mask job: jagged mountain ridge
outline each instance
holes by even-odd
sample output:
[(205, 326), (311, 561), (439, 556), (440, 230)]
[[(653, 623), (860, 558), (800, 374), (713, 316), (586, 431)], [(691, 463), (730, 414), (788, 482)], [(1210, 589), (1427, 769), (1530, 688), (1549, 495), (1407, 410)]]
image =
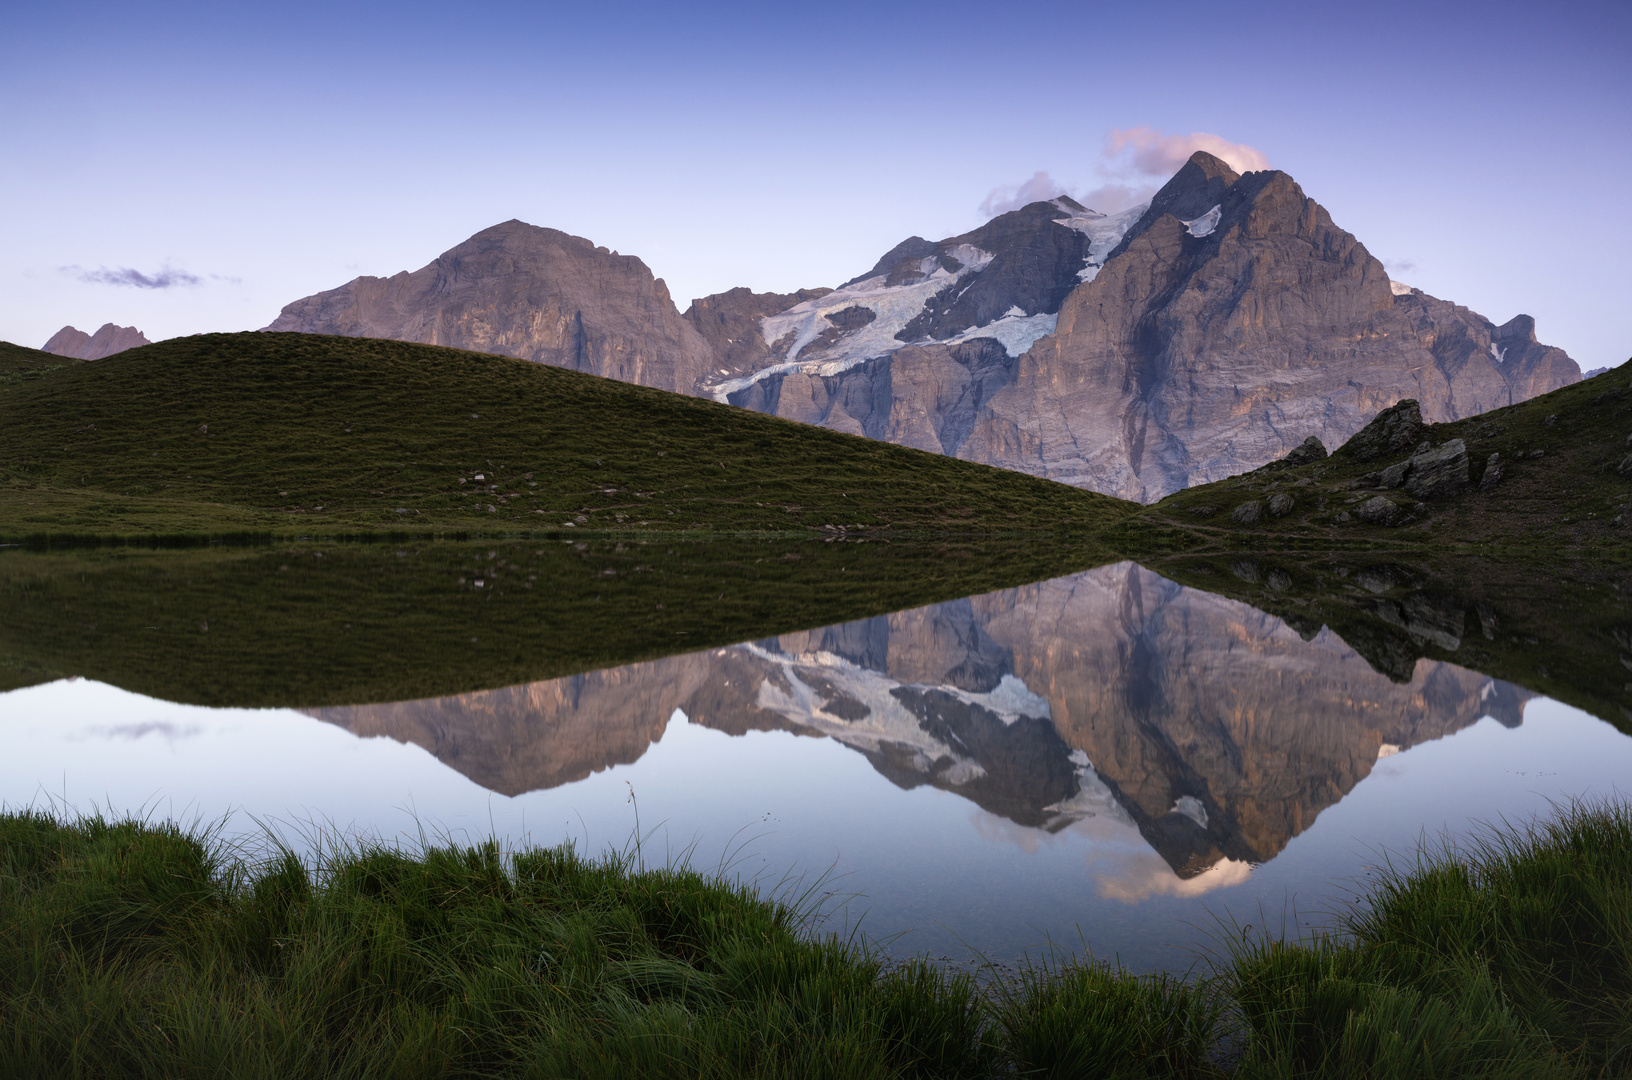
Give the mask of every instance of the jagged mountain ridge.
[(485, 787), (510, 795), (576, 780), (602, 768), (639, 759), (678, 707), (694, 722), (732, 734), (774, 729), (831, 737), (860, 753), (900, 788), (935, 785), (1026, 827), (1056, 830), (1091, 814), (1132, 821), (1178, 874), (1192, 877), (1225, 860), (1264, 862), (1367, 776), (1380, 756), (1455, 732), (1488, 714), (1511, 726), (1521, 722), (1526, 691), (1448, 663), (1420, 659), (1402, 681), (1389, 677), (1331, 632), (1305, 634), (1243, 603), (1179, 585), (1128, 562), (1038, 584), (757, 642), (505, 689), (423, 701), (308, 710), (360, 736), (385, 736), (418, 744)]
[(85, 361), (100, 359), (151, 343), (137, 327), (122, 327), (109, 322), (100, 327), (94, 334), (87, 334), (70, 325), (65, 326), (50, 338), (41, 349), (47, 353)]
[(1543, 393), (1579, 378), (1579, 367), (1561, 350), (1538, 343), (1528, 315), (1498, 326), (1474, 312), (1391, 282), (1378, 261), (1281, 171), (1236, 174), (1218, 159), (1199, 151), (1147, 205), (1106, 216), (1065, 198), (1031, 204), (938, 243), (912, 236), (841, 287), (775, 294), (736, 289), (695, 300), (682, 318), (644, 264), (562, 233), (513, 221), (484, 231), (414, 274), (363, 279), (290, 305), (268, 329), (394, 337), (503, 353), (730, 402), (774, 415), (1021, 471), (1141, 501), (1261, 466), (1312, 436), (1337, 446), (1382, 408), (1415, 397), (1431, 422), (1456, 419)]

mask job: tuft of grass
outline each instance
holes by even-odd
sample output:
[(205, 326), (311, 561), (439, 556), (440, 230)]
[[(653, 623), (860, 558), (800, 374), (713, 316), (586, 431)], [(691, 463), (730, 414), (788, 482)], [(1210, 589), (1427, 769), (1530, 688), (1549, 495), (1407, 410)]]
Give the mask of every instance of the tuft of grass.
[(1159, 973), (1137, 976), (1107, 962), (1064, 960), (1053, 963), (1041, 961), (1023, 966), (1013, 980), (994, 985), (993, 1019), (1006, 1054), (1020, 1075), (1060, 1080), (1089, 1076), (1131, 1080), (1208, 1077), (1221, 1073), (1213, 1052), (1221, 1037), (1224, 1001), (1213, 984)]
[(753, 413), (735, 407), (515, 359), (397, 341), (278, 333), (244, 333), (177, 338), (88, 363), (69, 364), (10, 345), (0, 356), (0, 408), (0, 529), (8, 540), (35, 534), (126, 535), (271, 531), (278, 533), (543, 529), (761, 531), (1091, 532), (1111, 527), (1138, 506), (1043, 479)]

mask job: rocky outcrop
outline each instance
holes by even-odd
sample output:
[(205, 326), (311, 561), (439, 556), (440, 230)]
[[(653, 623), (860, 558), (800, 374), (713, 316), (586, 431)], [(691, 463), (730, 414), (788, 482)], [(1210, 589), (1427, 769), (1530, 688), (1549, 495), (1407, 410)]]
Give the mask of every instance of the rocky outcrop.
[(96, 360), (151, 343), (136, 327), (121, 327), (109, 322), (92, 334), (87, 334), (70, 325), (62, 328), (42, 347), (43, 351), (57, 355), (82, 360)]
[(482, 231), (419, 270), (387, 278), (361, 277), (343, 286), (290, 303), (266, 330), (390, 338), (506, 355), (683, 393), (692, 393), (714, 364), (714, 349), (676, 309), (665, 286), (638, 257), (623, 256), (578, 237), (513, 220)]
[[(1246, 604), (1178, 585), (1129, 563), (1038, 584), (758, 642), (518, 687), (420, 702), (310, 711), (355, 733), (413, 741), (484, 786), (508, 794), (561, 784), (640, 756), (679, 708), (694, 722), (734, 734), (771, 728), (827, 736), (859, 752), (897, 786), (938, 786), (1025, 827), (1056, 830), (1092, 813), (1130, 818), (1176, 871), (1190, 877), (1225, 858), (1254, 862), (1268, 859), (1364, 778), (1382, 755), (1457, 731), (1487, 714), (1518, 724), (1525, 692), (1451, 664), (1420, 660), (1387, 674), (1319, 625), (1301, 631)], [(1459, 647), (1465, 616), (1460, 606), (1409, 594), (1377, 596), (1377, 617), (1453, 652)], [(1240, 579), (1284, 586), (1248, 558), (1231, 569)]]

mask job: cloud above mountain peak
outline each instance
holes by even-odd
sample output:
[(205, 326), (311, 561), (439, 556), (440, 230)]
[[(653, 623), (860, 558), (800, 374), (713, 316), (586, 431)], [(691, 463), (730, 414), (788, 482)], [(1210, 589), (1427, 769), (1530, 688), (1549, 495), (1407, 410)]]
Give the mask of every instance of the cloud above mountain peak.
[(1034, 202), (1070, 195), (1088, 208), (1110, 214), (1149, 200), (1164, 181), (1178, 171), (1197, 149), (1221, 158), (1239, 173), (1269, 168), (1268, 157), (1256, 148), (1211, 133), (1167, 134), (1146, 124), (1134, 127), (1114, 129), (1107, 134), (1100, 162), (1095, 169), (1104, 182), (1090, 189), (1075, 189), (1054, 179), (1047, 171), (1039, 171), (1020, 183), (993, 188), (977, 208), (983, 216), (990, 218)]

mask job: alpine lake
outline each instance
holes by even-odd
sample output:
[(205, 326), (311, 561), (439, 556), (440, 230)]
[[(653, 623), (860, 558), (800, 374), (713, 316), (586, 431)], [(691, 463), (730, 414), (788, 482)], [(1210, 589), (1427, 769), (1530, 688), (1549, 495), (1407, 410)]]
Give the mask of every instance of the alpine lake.
[(1632, 622), (1621, 622), (1623, 581), (1457, 555), (1422, 561), (1385, 551), (1129, 556), (1068, 540), (574, 536), (570, 531), (519, 538), (322, 540), (180, 549), (117, 547), (0, 550), (0, 799), (6, 807), (181, 820), (255, 848), (284, 845), (313, 859), (339, 834), (419, 847), (497, 839), (508, 849), (572, 842), (582, 853), (631, 852), (646, 865), (678, 862), (754, 882), (762, 892), (822, 905), (826, 929), (864, 934), (899, 955), (1006, 962), (1059, 950), (1180, 973), (1251, 927), (1289, 933), (1332, 924), (1377, 867), (1576, 799), (1623, 795), (1632, 779)]

